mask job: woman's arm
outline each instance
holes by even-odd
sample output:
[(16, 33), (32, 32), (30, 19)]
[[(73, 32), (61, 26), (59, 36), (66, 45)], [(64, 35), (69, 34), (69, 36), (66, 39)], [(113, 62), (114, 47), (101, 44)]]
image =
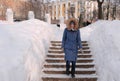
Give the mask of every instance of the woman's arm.
[(64, 48), (65, 43), (67, 35), (65, 34), (67, 33), (65, 28), (63, 35), (62, 42), (62, 48)]
[(79, 31), (78, 29), (77, 38), (78, 49), (82, 48), (81, 38), (80, 33), (80, 29)]

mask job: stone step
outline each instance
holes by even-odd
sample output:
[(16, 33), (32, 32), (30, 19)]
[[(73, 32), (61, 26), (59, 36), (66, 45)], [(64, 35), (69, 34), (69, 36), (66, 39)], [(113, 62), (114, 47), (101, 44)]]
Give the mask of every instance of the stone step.
[[(60, 51), (48, 50), (48, 53), (65, 53), (62, 51)], [(91, 51), (85, 51), (87, 50), (83, 51), (83, 53), (91, 53)], [(78, 53), (81, 53), (81, 51), (78, 51)]]
[[(50, 47), (59, 48), (63, 47), (61, 46), (54, 46), (50, 45)], [(82, 48), (91, 48), (88, 46), (82, 46)]]
[[(57, 54), (59, 55), (55, 54), (48, 54), (47, 57), (52, 58), (64, 58), (64, 53), (63, 55), (61, 54)], [(84, 55), (86, 54), (82, 54), (77, 56), (79, 57), (77, 58), (91, 58), (93, 56), (89, 54)]]
[[(66, 64), (64, 63), (59, 63), (61, 64), (57, 63), (48, 63), (43, 66), (46, 68), (66, 68)], [(93, 63), (84, 63), (86, 64), (82, 63), (76, 63), (76, 68), (93, 68), (95, 64)]]
[(43, 81), (97, 81), (97, 77), (94, 73), (94, 75), (77, 75), (77, 73), (75, 78), (71, 78), (71, 76), (69, 76), (61, 74), (51, 74), (53, 75), (45, 74), (41, 75), (44, 77), (42, 77)]
[[(61, 49), (60, 45), (59, 47), (56, 47), (50, 46), (49, 50), (50, 49), (53, 50), (51, 49), (56, 50), (61, 50)], [(90, 49), (90, 47), (84, 47), (81, 49), (86, 50)]]
[[(53, 42), (55, 43), (51, 42), (51, 44), (62, 44), (62, 42), (58, 42), (60, 43), (57, 42)], [(81, 44), (88, 44), (88, 42), (81, 42)]]
[[(46, 68), (42, 70), (44, 71), (43, 72), (47, 74), (65, 74), (66, 72), (65, 68)], [(87, 69), (85, 68), (86, 69), (83, 68), (79, 69), (81, 68), (76, 68), (76, 73), (74, 74), (95, 74), (96, 72), (94, 68)]]
[[(65, 62), (64, 58), (48, 58), (47, 56), (46, 61), (46, 62), (51, 63), (64, 63)], [(94, 59), (92, 58), (77, 58), (77, 62), (80, 63), (89, 63), (94, 61)]]
[[(50, 45), (55, 46), (61, 46), (61, 44), (55, 44), (53, 43)], [(82, 44), (82, 46), (88, 46), (88, 44), (84, 44), (86, 43)]]
[[(51, 43), (62, 43), (62, 41), (51, 41)], [(87, 43), (87, 41), (82, 41), (82, 43)]]
[[(50, 49), (48, 50), (57, 51), (62, 51), (64, 49), (61, 48), (59, 49)], [(90, 49), (82, 49), (82, 51), (90, 51)], [(80, 49), (77, 50), (80, 51)]]
[[(48, 55), (65, 55), (65, 53), (48, 53)], [(78, 53), (78, 55), (93, 55), (90, 53)]]
[[(53, 60), (64, 60), (64, 58), (52, 58), (46, 57), (46, 59)], [(94, 58), (77, 58), (77, 60), (94, 60)]]

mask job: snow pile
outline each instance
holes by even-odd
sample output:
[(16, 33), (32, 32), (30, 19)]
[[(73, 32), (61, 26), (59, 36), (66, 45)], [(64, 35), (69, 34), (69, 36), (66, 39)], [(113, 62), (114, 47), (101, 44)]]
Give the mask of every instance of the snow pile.
[(84, 40), (89, 41), (89, 36), (90, 38), (91, 32), (92, 32), (96, 29), (98, 25), (101, 25), (107, 23), (103, 20), (99, 20), (101, 21), (98, 21), (90, 25), (88, 25), (88, 26), (81, 29), (80, 28), (81, 35), (81, 39)]
[(86, 40), (86, 38), (89, 42), (91, 47), (92, 53), (93, 54), (95, 58), (97, 71), (98, 75), (98, 81), (120, 81), (120, 68), (119, 70), (120, 64), (120, 41), (119, 43), (120, 39), (120, 21), (116, 20), (114, 21), (99, 21), (85, 28), (81, 29), (81, 33), (82, 33), (83, 40)]
[(34, 19), (32, 20), (30, 20), (18, 23), (10, 24), (5, 23), (1, 24), (0, 25), (0, 81), (41, 81), (40, 79), (41, 67), (45, 57), (47, 50), (48, 49), (50, 40), (54, 39), (54, 34), (57, 29), (55, 26), (51, 26), (51, 25), (41, 21)]

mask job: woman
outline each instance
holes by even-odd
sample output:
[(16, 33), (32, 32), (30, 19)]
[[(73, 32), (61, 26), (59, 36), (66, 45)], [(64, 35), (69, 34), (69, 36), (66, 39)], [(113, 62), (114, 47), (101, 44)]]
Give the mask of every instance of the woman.
[(62, 49), (64, 50), (65, 54), (66, 68), (66, 74), (69, 75), (70, 73), (69, 68), (70, 70), (70, 63), (72, 63), (71, 73), (71, 77), (74, 78), (75, 76), (75, 68), (77, 59), (78, 49), (82, 50), (80, 49), (82, 49), (81, 41), (80, 32), (78, 28), (78, 23), (76, 19), (72, 18), (67, 21), (68, 23), (67, 22), (67, 27), (64, 31), (63, 37), (62, 40)]

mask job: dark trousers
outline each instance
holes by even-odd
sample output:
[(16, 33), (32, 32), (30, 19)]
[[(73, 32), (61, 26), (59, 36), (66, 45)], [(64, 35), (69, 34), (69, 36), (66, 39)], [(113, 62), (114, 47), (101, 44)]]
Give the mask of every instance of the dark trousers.
[(72, 63), (71, 74), (75, 74), (76, 61), (66, 61), (66, 71), (69, 71), (70, 67), (70, 63)]

